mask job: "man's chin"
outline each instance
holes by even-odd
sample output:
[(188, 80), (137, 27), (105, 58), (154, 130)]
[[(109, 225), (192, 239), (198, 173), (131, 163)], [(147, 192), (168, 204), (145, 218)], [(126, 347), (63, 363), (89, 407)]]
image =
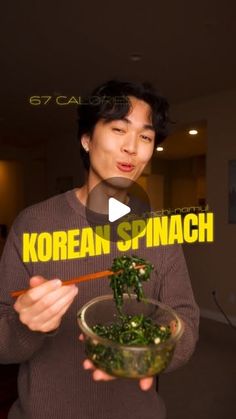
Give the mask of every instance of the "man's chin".
[(124, 177), (118, 176), (120, 177), (115, 176), (117, 177), (111, 177), (107, 179), (104, 179), (104, 183), (108, 185), (106, 186), (112, 187), (116, 189), (123, 190), (129, 189), (134, 183), (134, 180), (130, 178)]

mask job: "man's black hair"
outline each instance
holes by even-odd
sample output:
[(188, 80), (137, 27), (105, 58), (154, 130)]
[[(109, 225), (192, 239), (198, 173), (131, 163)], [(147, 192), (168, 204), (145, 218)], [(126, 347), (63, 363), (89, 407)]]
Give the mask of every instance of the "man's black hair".
[(161, 143), (167, 136), (167, 126), (169, 121), (168, 114), (169, 105), (166, 99), (158, 94), (154, 88), (150, 83), (137, 83), (126, 81), (110, 80), (95, 89), (90, 96), (83, 98), (78, 108), (78, 137), (80, 144), (80, 152), (85, 168), (89, 170), (89, 155), (84, 149), (81, 143), (82, 135), (87, 134), (92, 136), (95, 126), (99, 120), (103, 119), (105, 123), (114, 120), (123, 119), (129, 113), (131, 106), (128, 96), (132, 96), (144, 101), (150, 105), (151, 111), (152, 123), (155, 130), (155, 146)]

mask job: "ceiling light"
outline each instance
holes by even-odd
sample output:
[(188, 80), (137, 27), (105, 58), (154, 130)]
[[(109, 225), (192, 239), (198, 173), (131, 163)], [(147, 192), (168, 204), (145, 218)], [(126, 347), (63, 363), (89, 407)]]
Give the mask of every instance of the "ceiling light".
[(159, 152), (160, 152), (164, 150), (164, 148), (160, 146), (159, 146), (155, 149)]
[(140, 54), (133, 54), (130, 56), (130, 60), (134, 62), (138, 62), (141, 61), (142, 57)]
[(198, 133), (199, 132), (195, 129), (192, 129), (191, 131), (190, 129), (188, 133), (191, 135), (197, 135)]

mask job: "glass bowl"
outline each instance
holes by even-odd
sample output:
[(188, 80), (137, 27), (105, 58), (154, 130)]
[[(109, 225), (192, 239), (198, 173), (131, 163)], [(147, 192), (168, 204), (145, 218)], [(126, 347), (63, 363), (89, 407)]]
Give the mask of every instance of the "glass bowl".
[(92, 327), (98, 324), (107, 325), (118, 321), (119, 315), (113, 299), (113, 295), (107, 295), (96, 297), (85, 304), (79, 311), (77, 316), (79, 326), (85, 337), (85, 349), (86, 355), (93, 363), (98, 368), (113, 376), (132, 378), (139, 378), (151, 376), (158, 374), (164, 370), (170, 363), (176, 344), (183, 332), (183, 324), (174, 310), (168, 306), (161, 303), (153, 299), (142, 299), (139, 303), (135, 294), (124, 294), (124, 301), (122, 310), (123, 314), (132, 316), (142, 314), (150, 318), (156, 324), (165, 327), (170, 325), (171, 335), (165, 342), (155, 344), (130, 346), (130, 345), (121, 344), (100, 336), (93, 332)]

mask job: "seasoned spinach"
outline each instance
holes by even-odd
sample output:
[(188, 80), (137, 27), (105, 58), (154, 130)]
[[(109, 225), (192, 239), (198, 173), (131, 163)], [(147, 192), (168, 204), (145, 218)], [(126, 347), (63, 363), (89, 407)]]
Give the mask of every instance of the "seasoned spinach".
[(93, 330), (96, 334), (100, 336), (121, 344), (126, 345), (139, 345), (158, 344), (164, 341), (170, 337), (171, 333), (169, 326), (160, 326), (153, 323), (152, 319), (148, 318), (142, 314), (140, 315), (131, 316), (129, 315), (121, 315), (118, 322), (113, 323), (105, 326), (100, 324), (93, 326)]
[[(113, 291), (114, 300), (118, 311), (121, 315), (121, 310), (123, 303), (123, 294), (126, 293), (130, 294), (133, 291), (137, 296), (137, 300), (140, 301), (144, 296), (142, 282), (150, 280), (150, 274), (153, 269), (153, 265), (143, 259), (136, 256), (125, 256), (118, 257), (114, 259), (111, 269), (115, 274), (109, 276), (110, 280), (110, 285)], [(143, 266), (137, 270), (136, 266)]]
[[(123, 293), (130, 294), (135, 293), (138, 301), (143, 300), (145, 296), (143, 291), (142, 282), (149, 280), (153, 265), (143, 259), (136, 256), (124, 256), (114, 259), (111, 269), (115, 274), (109, 276), (114, 299), (118, 313), (116, 321), (113, 321), (106, 325), (100, 324), (96, 324), (91, 329), (99, 336), (107, 339), (123, 346), (106, 346), (93, 339), (86, 340), (86, 352), (88, 356), (93, 362), (95, 366), (104, 370), (110, 374), (118, 376), (138, 378), (157, 374), (165, 368), (169, 363), (173, 353), (174, 345), (170, 343), (168, 347), (162, 348), (157, 352), (155, 348), (160, 344), (166, 341), (171, 335), (171, 331), (170, 326), (156, 325), (152, 319), (142, 314), (132, 315), (123, 314)], [(140, 346), (144, 348), (151, 344), (149, 349), (139, 353), (135, 352), (134, 353), (124, 348), (127, 346)], [(137, 265), (142, 267), (137, 269)]]

